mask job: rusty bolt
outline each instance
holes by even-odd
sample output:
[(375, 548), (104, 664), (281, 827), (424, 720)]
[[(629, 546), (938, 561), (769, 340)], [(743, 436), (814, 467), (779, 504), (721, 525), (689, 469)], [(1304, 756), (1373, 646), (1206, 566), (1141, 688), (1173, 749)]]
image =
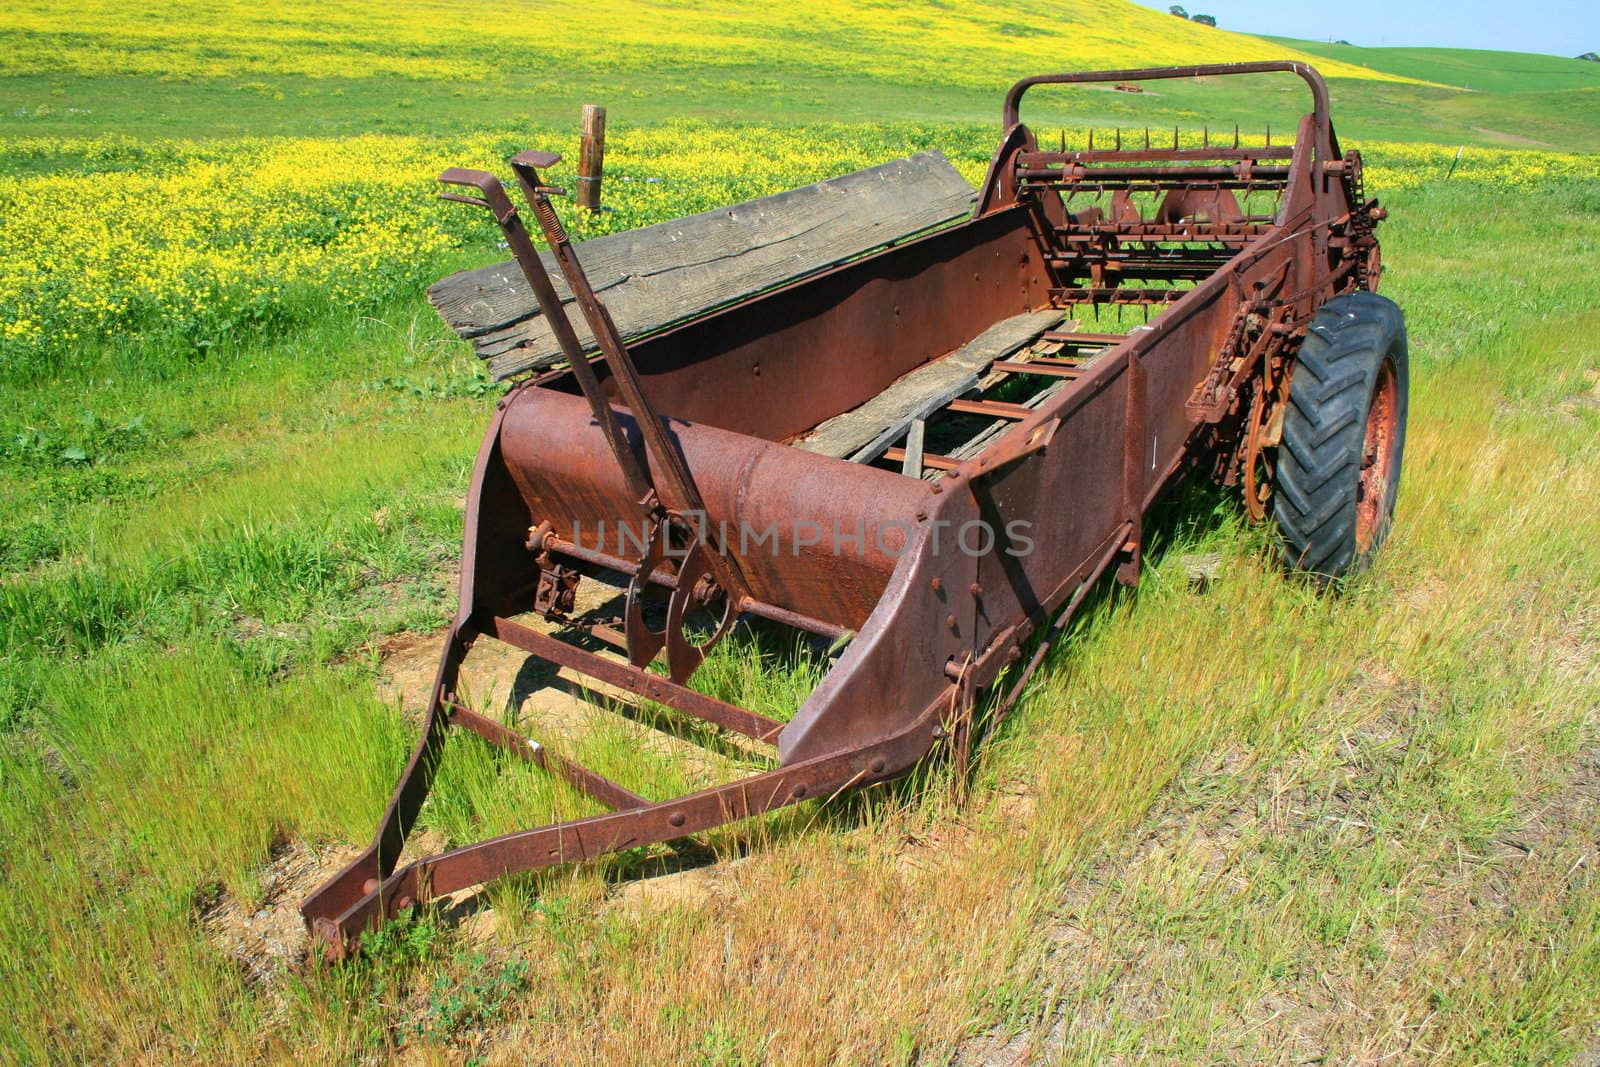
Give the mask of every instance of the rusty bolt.
[(980, 583), (973, 582), (968, 590), (973, 597), (977, 597), (981, 596), (983, 591)]
[(686, 817), (683, 812), (679, 811), (671, 814), (668, 820), (670, 824), (675, 827), (680, 827), (684, 825), (686, 821)]
[(376, 878), (368, 878), (363, 884), (363, 893), (369, 894), (375, 891), (378, 887), (379, 883)]
[(877, 758), (872, 761), (869, 767), (870, 772), (874, 774), (882, 773), (886, 765), (885, 761), (881, 758)]
[(931, 588), (936, 592), (941, 591), (943, 586), (942, 579), (937, 576), (931, 579)]
[(958, 622), (957, 617), (953, 614), (949, 614), (946, 619), (946, 626), (953, 631), (956, 631), (958, 627)]

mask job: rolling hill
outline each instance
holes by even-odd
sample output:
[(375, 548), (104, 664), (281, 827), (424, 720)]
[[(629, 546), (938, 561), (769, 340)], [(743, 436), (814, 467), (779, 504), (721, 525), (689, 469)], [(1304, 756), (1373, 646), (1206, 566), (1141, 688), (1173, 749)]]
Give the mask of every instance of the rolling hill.
[[(689, 117), (724, 122), (995, 121), (1004, 88), (1018, 77), (1048, 71), (1291, 58), (1311, 61), (1331, 81), (1341, 132), (1369, 139), (1600, 149), (1600, 89), (1586, 88), (1600, 70), (1572, 60), (1426, 49), (1361, 49), (1258, 37), (1201, 26), (1125, 0), (1025, 0), (1000, 11), (921, 0), (891, 5), (828, 0), (799, 7), (727, 0), (691, 5), (664, 0), (600, 0), (582, 7), (536, 0), (424, 0), (398, 8), (368, 0), (258, 4), (185, 0), (158, 9), (132, 9), (99, 0), (22, 0), (0, 15), (0, 136), (92, 136), (113, 132), (137, 137), (270, 135), (441, 134), (568, 120), (580, 102), (606, 102), (614, 124)], [(1304, 111), (1304, 93), (1290, 78), (1171, 81), (1135, 97), (1101, 87), (1036, 95), (1031, 115), (1047, 127), (1172, 125), (1285, 129)]]
[(1402, 47), (1378, 48), (1319, 42), (1280, 37), (1266, 37), (1262, 39), (1326, 60), (1362, 67), (1372, 73), (1425, 81), (1467, 90), (1499, 93), (1516, 92), (1544, 92), (1600, 88), (1600, 63), (1534, 53), (1466, 49)]

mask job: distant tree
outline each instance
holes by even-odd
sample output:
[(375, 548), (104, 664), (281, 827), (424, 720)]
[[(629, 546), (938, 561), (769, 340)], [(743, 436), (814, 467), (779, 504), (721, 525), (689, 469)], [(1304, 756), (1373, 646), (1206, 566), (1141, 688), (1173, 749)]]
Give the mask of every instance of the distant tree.
[(1196, 23), (1214, 27), (1216, 26), (1216, 20), (1214, 16), (1206, 14), (1196, 14), (1191, 17), (1191, 21)]
[(1175, 4), (1170, 6), (1169, 10), (1171, 14), (1177, 17), (1185, 19), (1189, 18), (1187, 11), (1180, 5)]
[(1341, 39), (1334, 42), (1335, 44), (1345, 46), (1351, 46), (1351, 42)]
[(1580, 54), (1577, 59), (1585, 61), (1600, 63), (1600, 55), (1593, 51)]

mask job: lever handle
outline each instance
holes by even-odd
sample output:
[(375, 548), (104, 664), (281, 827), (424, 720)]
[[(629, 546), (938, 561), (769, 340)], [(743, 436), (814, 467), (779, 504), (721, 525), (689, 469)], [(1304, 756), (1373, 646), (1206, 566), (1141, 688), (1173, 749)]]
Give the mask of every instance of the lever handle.
[(442, 184), (477, 189), (483, 196), (476, 197), (450, 192), (440, 193), (443, 199), (490, 208), (498, 222), (504, 223), (516, 214), (515, 208), (499, 179), (488, 171), (456, 167), (450, 167), (440, 174), (438, 179)]

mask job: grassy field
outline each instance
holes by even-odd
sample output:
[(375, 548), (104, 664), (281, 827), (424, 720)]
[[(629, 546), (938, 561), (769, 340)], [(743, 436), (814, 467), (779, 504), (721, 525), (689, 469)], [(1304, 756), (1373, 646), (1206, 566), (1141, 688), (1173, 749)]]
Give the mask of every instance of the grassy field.
[(1573, 58), (1527, 53), (1466, 49), (1402, 47), (1373, 48), (1267, 36), (1270, 41), (1316, 57), (1362, 67), (1374, 72), (1481, 92), (1554, 92), (1585, 89), (1600, 89), (1600, 64)]
[[(1384, 290), (1407, 309), (1414, 357), (1412, 423), (1396, 534), (1377, 569), (1338, 597), (1286, 581), (1231, 499), (1199, 486), (1164, 509), (1143, 585), (1095, 600), (982, 763), (972, 800), (958, 810), (939, 776), (712, 835), (706, 855), (731, 861), (663, 881), (682, 891), (630, 892), (631, 877), (664, 859), (641, 855), (492, 888), (493, 922), (427, 919), (388, 931), (360, 963), (242, 960), (219, 932), (219, 916), (274, 923), (295, 905), (278, 876), (364, 841), (412, 738), (413, 720), (374, 690), (384, 652), (448, 617), (468, 466), (497, 389), (427, 310), (420, 288), (439, 273), (500, 255), (474, 215), (433, 204), (430, 178), (444, 162), (485, 165), (528, 143), (573, 149), (570, 103), (614, 81), (607, 213), (580, 222), (584, 234), (635, 226), (939, 146), (975, 181), (992, 148), (1003, 55), (1028, 68), (1131, 61), (1176, 19), (1080, 5), (1043, 5), (1024, 22), (1108, 19), (1110, 37), (1034, 37), (942, 15), (940, 46), (924, 48), (890, 10), (832, 67), (807, 43), (836, 9), (749, 35), (739, 7), (711, 12), (757, 43), (733, 59), (705, 21), (616, 68), (572, 43), (540, 60), (532, 8), (502, 52), (470, 53), (473, 29), (375, 31), (362, 5), (242, 10), (225, 49), (219, 24), (169, 18), (121, 24), (101, 7), (15, 7), (0, 22), (0, 383), (0, 825), (12, 846), (0, 870), (0, 1055), (16, 1062), (370, 1060), (757, 1063), (1160, 1060), (1546, 1063), (1574, 1057), (1600, 1040), (1600, 897), (1593, 828), (1600, 819), (1600, 433), (1600, 169), (1594, 156), (1508, 150), (1473, 129), (1600, 149), (1593, 110), (1546, 107), (1563, 89), (1471, 92), (1353, 76), (1334, 82), (1339, 131), (1369, 153), (1369, 188), (1386, 202)], [(430, 841), (448, 844), (579, 809), (576, 797), (461, 743), (424, 821)], [(1288, 106), (1201, 86), (1147, 101), (1089, 95), (1091, 109), (1043, 112), (1075, 135), (1140, 103), (1192, 127), (1198, 98), (1274, 123)], [(731, 653), (702, 676), (707, 689), (775, 711), (793, 707), (815, 675), (791, 660), (761, 665)], [(629, 786), (657, 796), (683, 784), (658, 760), (627, 768), (621, 735), (583, 754)], [(1204, 592), (1184, 580), (1183, 555), (1214, 550), (1224, 562)], [(1270, 47), (1196, 28), (1193, 49)]]

